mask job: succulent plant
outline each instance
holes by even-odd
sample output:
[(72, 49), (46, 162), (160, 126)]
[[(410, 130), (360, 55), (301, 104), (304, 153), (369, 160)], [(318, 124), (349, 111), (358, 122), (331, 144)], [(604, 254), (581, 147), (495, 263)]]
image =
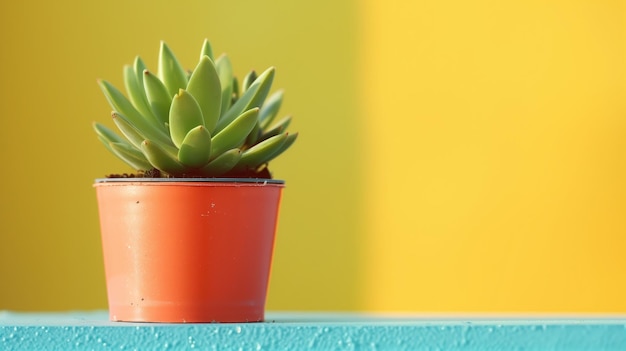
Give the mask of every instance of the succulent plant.
[(224, 53), (215, 60), (209, 40), (204, 40), (198, 64), (193, 71), (185, 71), (165, 42), (161, 42), (158, 60), (158, 74), (149, 71), (140, 57), (136, 57), (133, 64), (124, 66), (124, 83), (128, 97), (106, 80), (98, 80), (99, 85), (113, 110), (112, 118), (123, 137), (96, 121), (93, 125), (99, 139), (110, 152), (141, 173), (175, 177), (268, 177), (267, 164), (291, 146), (297, 137), (297, 133), (290, 134), (285, 131), (291, 120), (290, 115), (275, 122), (283, 97), (283, 91), (270, 92), (275, 70), (272, 66), (258, 75), (253, 71), (246, 75), (240, 86), (234, 74), (229, 58)]

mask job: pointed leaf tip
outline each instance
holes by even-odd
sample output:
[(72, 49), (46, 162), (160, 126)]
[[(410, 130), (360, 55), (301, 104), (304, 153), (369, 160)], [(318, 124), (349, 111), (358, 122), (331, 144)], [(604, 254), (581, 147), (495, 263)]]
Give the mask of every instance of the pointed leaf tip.
[(159, 53), (158, 64), (158, 76), (167, 88), (171, 96), (173, 96), (179, 88), (184, 88), (187, 84), (187, 74), (173, 53), (163, 40), (161, 46)]
[(214, 128), (217, 123), (221, 110), (221, 103), (222, 93), (220, 80), (214, 64), (208, 56), (203, 56), (191, 75), (187, 86), (187, 90), (196, 100), (201, 108), (204, 119), (205, 125), (210, 132), (213, 132)]

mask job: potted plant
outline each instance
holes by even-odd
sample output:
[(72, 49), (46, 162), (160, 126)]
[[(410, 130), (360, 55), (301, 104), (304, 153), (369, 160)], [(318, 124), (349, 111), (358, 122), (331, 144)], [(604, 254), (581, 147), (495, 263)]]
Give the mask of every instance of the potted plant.
[(106, 80), (97, 81), (113, 110), (112, 117), (121, 135), (99, 123), (92, 124), (99, 139), (109, 151), (134, 169), (136, 173), (112, 174), (95, 182), (100, 220), (110, 319), (114, 321), (176, 322), (243, 322), (263, 320), (279, 203), (284, 181), (273, 179), (267, 167), (269, 161), (281, 154), (292, 145), (298, 135), (285, 132), (291, 118), (287, 117), (275, 122), (283, 97), (282, 91), (269, 94), (275, 71), (271, 67), (259, 75), (252, 71), (238, 85), (228, 56), (222, 55), (215, 59), (209, 41), (204, 40), (198, 64), (192, 71), (185, 70), (167, 45), (161, 41), (157, 73), (148, 70), (140, 57), (124, 68), (125, 95)]

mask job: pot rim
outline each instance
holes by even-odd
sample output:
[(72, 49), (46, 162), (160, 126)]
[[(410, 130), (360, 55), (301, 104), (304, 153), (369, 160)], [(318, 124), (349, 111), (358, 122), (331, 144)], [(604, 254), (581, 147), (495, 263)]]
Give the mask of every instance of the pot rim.
[(254, 178), (146, 178), (137, 177), (133, 178), (95, 178), (95, 184), (108, 183), (176, 183), (183, 182), (187, 183), (191, 182), (202, 183), (237, 183), (260, 184), (271, 184), (284, 185), (286, 181), (276, 179)]

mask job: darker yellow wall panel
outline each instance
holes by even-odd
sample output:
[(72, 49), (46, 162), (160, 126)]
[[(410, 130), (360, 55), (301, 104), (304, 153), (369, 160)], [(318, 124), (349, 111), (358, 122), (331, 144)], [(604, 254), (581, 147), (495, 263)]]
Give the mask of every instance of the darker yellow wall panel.
[(368, 156), (366, 183), (370, 188), (366, 193), (369, 241), (364, 272), (366, 309), (384, 310), (457, 311), (561, 311), (626, 312), (625, 254), (626, 170), (626, 7), (624, 1), (478, 1), (368, 1), (363, 13), (362, 91), (367, 124)]
[(272, 166), (275, 176), (287, 180), (279, 230), (268, 307), (272, 309), (355, 309), (357, 289), (359, 178), (357, 155), (355, 71), (357, 18), (351, 2), (318, 1), (313, 3), (234, 1), (108, 1), (94, 2), (63, 0), (54, 2), (37, 1), (3, 2), (0, 6), (0, 31), (1, 53), (0, 78), (2, 182), (0, 186), (0, 309), (33, 310), (86, 309), (106, 307), (105, 291), (93, 179), (108, 173), (129, 171), (99, 144), (91, 128), (92, 120), (107, 121), (110, 110), (96, 83), (96, 78), (104, 78), (122, 88), (122, 67), (139, 53), (150, 67), (156, 67), (159, 40), (166, 40), (183, 64), (191, 67), (196, 64), (203, 38), (210, 38), (217, 53), (228, 52), (240, 78), (251, 69), (262, 70), (273, 64), (278, 69), (274, 87), (286, 89), (283, 113), (295, 116), (291, 129), (301, 133), (298, 143)]

